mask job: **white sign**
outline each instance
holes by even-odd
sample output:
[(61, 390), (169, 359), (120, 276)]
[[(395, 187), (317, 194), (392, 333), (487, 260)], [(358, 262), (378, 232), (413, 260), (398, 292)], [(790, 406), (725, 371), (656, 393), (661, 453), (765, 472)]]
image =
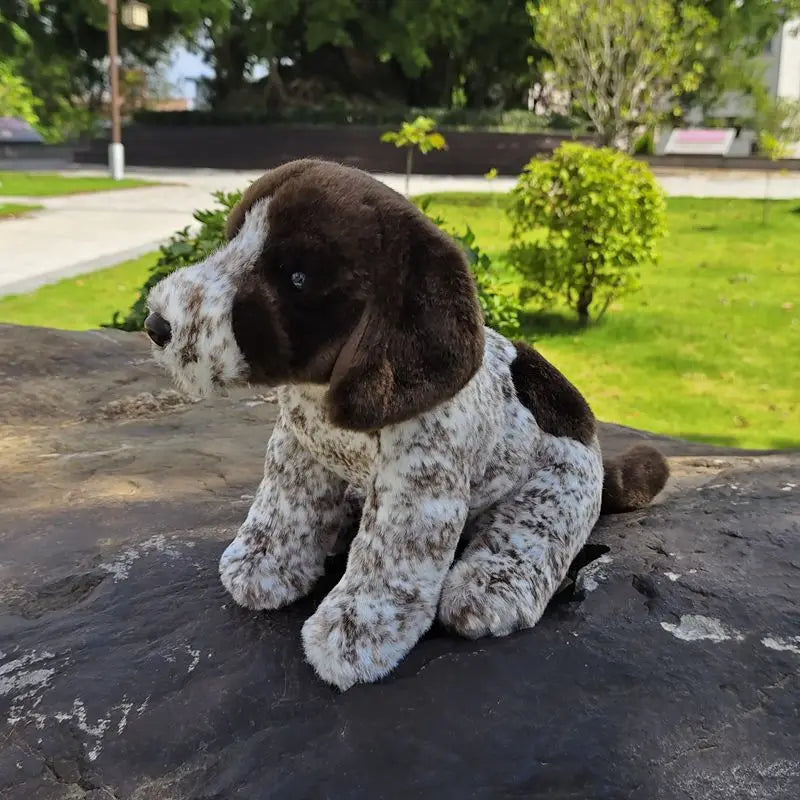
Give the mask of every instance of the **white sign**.
[(690, 128), (686, 129), (673, 129), (664, 149), (665, 154), (700, 155), (727, 155), (736, 137), (736, 130), (732, 128), (720, 129)]

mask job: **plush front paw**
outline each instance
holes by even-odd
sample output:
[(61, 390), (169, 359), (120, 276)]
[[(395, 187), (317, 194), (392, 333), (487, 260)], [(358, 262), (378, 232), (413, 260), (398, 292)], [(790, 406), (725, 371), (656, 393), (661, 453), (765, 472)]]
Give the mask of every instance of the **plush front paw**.
[(367, 683), (375, 681), (389, 673), (402, 659), (416, 643), (430, 622), (431, 613), (427, 622), (413, 609), (399, 608), (385, 598), (362, 594), (351, 594), (337, 586), (328, 596), (303, 626), (302, 637), (306, 657), (321, 679), (344, 691), (357, 683)]
[(509, 576), (504, 580), (475, 565), (467, 563), (457, 563), (448, 575), (443, 586), (437, 617), (443, 625), (464, 637), (474, 639), (486, 636), (505, 636), (515, 631), (535, 625), (540, 615), (536, 613), (534, 598), (529, 586), (514, 580)]
[(243, 537), (237, 536), (221, 555), (219, 572), (222, 583), (238, 605), (255, 610), (268, 610), (283, 607), (306, 595), (323, 572), (321, 564), (316, 570), (312, 565), (301, 563), (280, 563), (275, 555), (258, 550)]

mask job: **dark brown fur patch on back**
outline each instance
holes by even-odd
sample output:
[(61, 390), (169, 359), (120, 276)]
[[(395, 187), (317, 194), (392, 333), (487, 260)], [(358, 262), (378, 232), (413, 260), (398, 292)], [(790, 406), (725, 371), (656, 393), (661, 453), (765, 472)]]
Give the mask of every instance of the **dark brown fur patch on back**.
[(608, 514), (627, 512), (645, 507), (663, 488), (669, 476), (669, 467), (663, 455), (650, 445), (636, 445), (618, 457), (604, 461), (604, 481), (601, 513)]
[(591, 442), (596, 432), (595, 418), (588, 404), (579, 391), (552, 365), (542, 355), (525, 343), (516, 342), (517, 356), (509, 367), (518, 398), (531, 412), (540, 428), (547, 433), (559, 437), (568, 437), (587, 445)]

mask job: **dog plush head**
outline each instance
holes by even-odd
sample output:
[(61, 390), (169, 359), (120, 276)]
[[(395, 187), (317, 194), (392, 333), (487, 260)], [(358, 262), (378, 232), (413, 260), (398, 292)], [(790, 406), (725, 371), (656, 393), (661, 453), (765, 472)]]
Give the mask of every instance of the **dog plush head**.
[(189, 393), (206, 394), (214, 387), (247, 382), (269, 384), (328, 383), (329, 414), (335, 425), (365, 431), (407, 419), (451, 397), (473, 376), (483, 358), (483, 323), (473, 279), (461, 248), (410, 202), (363, 172), (323, 161), (303, 160), (279, 166), (252, 184), (228, 217), (228, 244), (200, 264), (178, 270), (154, 287), (147, 301), (150, 312), (145, 327), (154, 344), (155, 357)]

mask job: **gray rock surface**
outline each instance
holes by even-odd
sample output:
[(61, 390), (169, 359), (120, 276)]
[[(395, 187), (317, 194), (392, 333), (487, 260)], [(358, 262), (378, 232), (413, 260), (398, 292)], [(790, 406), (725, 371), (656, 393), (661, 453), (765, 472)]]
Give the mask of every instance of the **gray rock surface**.
[(338, 557), (313, 597), (285, 611), (255, 614), (233, 606), (216, 578), (217, 557), (243, 518), (258, 480), (275, 407), (268, 393), (244, 391), (196, 404), (176, 393), (151, 363), (142, 337), (108, 331), (79, 334), (0, 325), (0, 797), (10, 800), (256, 798), (642, 798), (646, 800), (795, 800), (800, 794), (800, 454), (739, 452), (669, 440), (614, 426), (603, 426), (604, 448), (614, 452), (638, 440), (656, 441), (670, 457), (674, 477), (651, 509), (603, 520), (538, 627), (502, 640), (460, 641), (434, 629), (388, 680), (342, 694), (322, 685), (302, 659), (300, 625), (343, 568)]

